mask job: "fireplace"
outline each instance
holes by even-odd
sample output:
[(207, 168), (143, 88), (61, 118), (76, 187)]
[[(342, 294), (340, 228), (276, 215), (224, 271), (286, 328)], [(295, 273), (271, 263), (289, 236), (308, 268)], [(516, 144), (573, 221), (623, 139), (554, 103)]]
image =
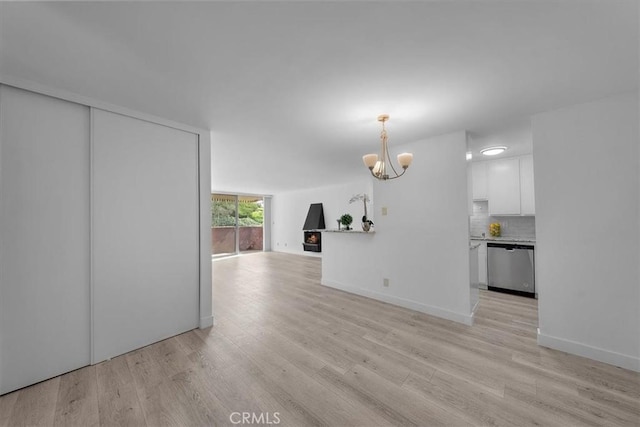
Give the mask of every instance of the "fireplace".
[(325, 224), (322, 203), (314, 203), (316, 204), (311, 204), (303, 227), (304, 234), (303, 247), (304, 251), (317, 252), (321, 252), (321, 230), (325, 229)]
[(304, 231), (304, 240), (303, 245), (304, 251), (317, 252), (321, 252), (321, 232), (317, 231)]

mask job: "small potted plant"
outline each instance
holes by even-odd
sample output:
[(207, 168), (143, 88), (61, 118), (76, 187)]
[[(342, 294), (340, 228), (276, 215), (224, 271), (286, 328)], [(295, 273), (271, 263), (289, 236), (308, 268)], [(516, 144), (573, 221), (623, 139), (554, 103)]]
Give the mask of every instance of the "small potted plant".
[(353, 221), (353, 219), (351, 215), (349, 214), (345, 214), (341, 216), (340, 221), (342, 225), (344, 225), (346, 230), (350, 230), (351, 229), (350, 226)]

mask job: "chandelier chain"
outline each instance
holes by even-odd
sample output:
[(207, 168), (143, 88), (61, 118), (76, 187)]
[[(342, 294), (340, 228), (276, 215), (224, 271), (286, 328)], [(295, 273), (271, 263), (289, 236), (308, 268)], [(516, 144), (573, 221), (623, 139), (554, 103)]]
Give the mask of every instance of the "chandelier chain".
[[(388, 139), (386, 131), (387, 130), (383, 130), (384, 133), (384, 143), (386, 159), (388, 160), (389, 165), (393, 171), (395, 175), (394, 177), (390, 177), (387, 179), (393, 179), (398, 177), (402, 174), (400, 174), (396, 171), (390, 156), (388, 146)], [(383, 129), (384, 129), (384, 121), (383, 123)], [(404, 169), (403, 172), (404, 174)]]

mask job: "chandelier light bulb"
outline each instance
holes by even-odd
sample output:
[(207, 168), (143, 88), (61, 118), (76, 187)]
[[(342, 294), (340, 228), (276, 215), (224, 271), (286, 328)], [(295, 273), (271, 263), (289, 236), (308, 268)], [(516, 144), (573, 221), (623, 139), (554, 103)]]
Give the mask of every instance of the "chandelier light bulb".
[(372, 172), (376, 177), (380, 177), (382, 173), (382, 162), (377, 160), (372, 170)]

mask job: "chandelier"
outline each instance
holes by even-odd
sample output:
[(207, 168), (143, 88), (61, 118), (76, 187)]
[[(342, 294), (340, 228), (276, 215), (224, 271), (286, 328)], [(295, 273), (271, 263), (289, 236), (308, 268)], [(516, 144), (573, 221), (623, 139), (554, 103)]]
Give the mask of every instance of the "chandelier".
[[(403, 170), (399, 175), (390, 159), (388, 148), (388, 139), (385, 127), (385, 122), (389, 119), (389, 115), (384, 114), (377, 117), (382, 124), (381, 139), (381, 148), (380, 157), (376, 154), (367, 154), (363, 156), (363, 162), (369, 169), (374, 177), (380, 180), (386, 180), (398, 178), (404, 174), (411, 163), (413, 159), (413, 154), (409, 153), (402, 153), (397, 156), (398, 163)], [(393, 173), (392, 177), (389, 175), (389, 171), (389, 168)]]

